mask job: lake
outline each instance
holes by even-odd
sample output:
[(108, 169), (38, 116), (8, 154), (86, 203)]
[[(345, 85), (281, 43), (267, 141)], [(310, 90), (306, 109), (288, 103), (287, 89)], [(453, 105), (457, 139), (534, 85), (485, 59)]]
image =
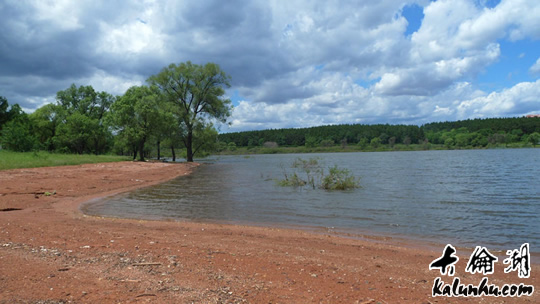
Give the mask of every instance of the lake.
[[(481, 150), (303, 154), (236, 156), (222, 156), (207, 160), (192, 175), (181, 177), (163, 184), (115, 196), (85, 205), (82, 210), (87, 214), (129, 218), (186, 220), (312, 229), (322, 229), (347, 233), (396, 235), (462, 246), (482, 245), (495, 250), (517, 249), (522, 243), (529, 242), (531, 251), (538, 252), (540, 225), (538, 216), (540, 209), (540, 149)], [(305, 159), (318, 158), (325, 168), (335, 165), (347, 169), (360, 179), (361, 188), (347, 191), (327, 191), (320, 189), (280, 187), (274, 180), (284, 178), (283, 172), (292, 173), (291, 163), (299, 157)]]

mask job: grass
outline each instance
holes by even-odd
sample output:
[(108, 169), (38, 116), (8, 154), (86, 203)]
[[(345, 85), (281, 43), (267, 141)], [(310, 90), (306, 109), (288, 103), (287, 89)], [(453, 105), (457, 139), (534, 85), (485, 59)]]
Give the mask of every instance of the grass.
[[(262, 154), (278, 154), (309, 153), (325, 153), (348, 152), (377, 152), (400, 151), (413, 151), (436, 150), (458, 150), (481, 149), (517, 148), (534, 148), (532, 144), (519, 142), (518, 143), (498, 144), (491, 144), (486, 147), (474, 147), (470, 146), (462, 147), (452, 147), (448, 148), (441, 144), (432, 144), (430, 143), (426, 145), (420, 144), (412, 144), (408, 145), (400, 144), (395, 144), (392, 148), (388, 145), (381, 145), (376, 148), (369, 146), (363, 148), (357, 145), (352, 144), (345, 147), (338, 146), (322, 147), (311, 147), (299, 146), (295, 147), (283, 146), (275, 148), (253, 147), (237, 147), (234, 151), (226, 150), (214, 153), (217, 155), (239, 155)], [(538, 144), (536, 148), (540, 147)]]
[(63, 154), (59, 154), (44, 152), (15, 152), (0, 150), (0, 170), (5, 170), (21, 168), (49, 167), (54, 166), (77, 165), (91, 163), (115, 162), (129, 160), (126, 157), (110, 155), (85, 155)]
[[(214, 154), (223, 155), (238, 155), (261, 154), (280, 154), (303, 153), (325, 153), (348, 152), (363, 152), (386, 151), (415, 151), (426, 150), (422, 145), (415, 144), (407, 145), (397, 144), (393, 147), (388, 147), (388, 145), (382, 145), (378, 148), (374, 148), (370, 146), (363, 148), (356, 145), (349, 145), (345, 147), (338, 146), (322, 147), (307, 147), (303, 146), (293, 147), (288, 147), (284, 146), (275, 148), (253, 147), (237, 147), (235, 151), (225, 150)], [(431, 145), (429, 149), (443, 149), (443, 145)]]

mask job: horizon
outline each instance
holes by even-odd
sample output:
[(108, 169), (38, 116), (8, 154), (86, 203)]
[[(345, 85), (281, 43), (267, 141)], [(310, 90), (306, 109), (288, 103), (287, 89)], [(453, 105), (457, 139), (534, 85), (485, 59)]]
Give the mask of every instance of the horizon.
[(72, 85), (90, 85), (96, 90), (122, 96), (130, 86), (145, 84), (147, 78), (172, 63), (191, 61), (197, 64), (214, 62), (233, 78), (225, 94), (234, 107), (230, 125), (219, 125), (222, 133), (345, 124), (393, 124), (420, 125), (436, 122), (484, 118), (519, 117), (540, 112), (540, 2), (516, 0), (482, 0), (340, 1), (336, 3), (317, 3), (301, 0), (287, 2), (238, 0), (224, 4), (209, 0), (194, 3), (171, 1), (158, 2), (136, 1), (125, 4), (103, 1), (24, 2), (10, 1), (0, 5), (2, 14), (0, 40), (0, 96), (5, 96), (10, 104), (19, 104), (27, 114), (55, 100), (56, 93)]

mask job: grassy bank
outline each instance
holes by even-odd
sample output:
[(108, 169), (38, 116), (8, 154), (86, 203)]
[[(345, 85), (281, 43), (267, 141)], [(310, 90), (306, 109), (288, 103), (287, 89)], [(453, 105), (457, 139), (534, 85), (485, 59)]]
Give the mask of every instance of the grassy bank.
[(104, 155), (84, 155), (62, 154), (57, 154), (45, 152), (15, 152), (0, 150), (0, 170), (4, 170), (22, 168), (45, 167), (71, 165), (76, 165), (90, 163), (112, 162), (128, 160), (128, 158), (120, 156)]
[(533, 148), (533, 144), (523, 143), (496, 144), (485, 147), (474, 147), (470, 146), (462, 147), (448, 147), (444, 145), (429, 143), (431, 144), (413, 144), (407, 145), (401, 144), (397, 144), (392, 147), (388, 145), (381, 145), (376, 148), (369, 146), (363, 147), (356, 145), (349, 145), (344, 147), (340, 146), (320, 147), (307, 147), (303, 146), (293, 147), (285, 147), (267, 148), (258, 146), (256, 147), (239, 147), (232, 150), (225, 150), (214, 154), (223, 155), (235, 155), (258, 154), (280, 154), (303, 153), (325, 153), (348, 152), (375, 152), (398, 151), (414, 151), (437, 150), (459, 150), (482, 149), (493, 149), (516, 148)]

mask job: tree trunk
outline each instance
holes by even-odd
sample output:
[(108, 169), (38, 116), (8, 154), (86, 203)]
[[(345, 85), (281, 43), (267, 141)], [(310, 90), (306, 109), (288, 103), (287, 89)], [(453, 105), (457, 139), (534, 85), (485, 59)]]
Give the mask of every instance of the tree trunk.
[(144, 146), (145, 140), (141, 140), (141, 141), (139, 145), (139, 160), (141, 161), (145, 161), (144, 156)]
[(157, 159), (160, 160), (160, 140), (157, 140)]
[(172, 161), (175, 162), (176, 160), (176, 156), (174, 148), (175, 147), (171, 145), (172, 157)]
[(188, 132), (186, 142), (186, 148), (187, 152), (186, 154), (187, 162), (193, 162), (193, 146), (192, 148), (193, 142), (193, 134), (192, 130), (188, 130)]
[(137, 155), (137, 151), (136, 146), (133, 146), (133, 160), (136, 160)]

